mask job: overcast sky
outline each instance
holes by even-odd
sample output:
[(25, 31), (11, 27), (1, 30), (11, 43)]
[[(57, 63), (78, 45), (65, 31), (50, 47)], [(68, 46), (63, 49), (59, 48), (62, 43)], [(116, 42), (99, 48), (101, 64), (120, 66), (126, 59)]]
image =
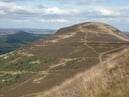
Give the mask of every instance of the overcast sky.
[(40, 28), (44, 29), (46, 28), (55, 29), (59, 29), (59, 28), (71, 25), (78, 23), (85, 22), (93, 21), (98, 22), (102, 22), (110, 24), (115, 26), (121, 30), (125, 31), (129, 31), (129, 0), (0, 0), (0, 28)]

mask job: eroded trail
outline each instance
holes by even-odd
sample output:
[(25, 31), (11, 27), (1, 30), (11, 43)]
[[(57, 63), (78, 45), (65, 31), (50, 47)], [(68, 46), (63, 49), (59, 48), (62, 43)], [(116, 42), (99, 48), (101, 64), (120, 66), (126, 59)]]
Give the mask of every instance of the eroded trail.
[[(94, 49), (94, 48), (89, 45), (88, 44), (87, 37), (88, 37), (87, 33), (85, 33), (84, 42), (85, 40), (84, 45), (85, 45), (90, 49), (96, 54), (97, 54), (99, 58), (99, 62), (102, 63), (102, 55)], [(82, 27), (80, 24), (80, 31), (85, 32)]]
[[(114, 52), (123, 48), (124, 50), (125, 47), (121, 46), (123, 47), (116, 48), (109, 50), (106, 51), (101, 53), (97, 52), (98, 51), (94, 49), (96, 48), (91, 47), (93, 46), (88, 45), (88, 42), (87, 37), (88, 39), (88, 35), (89, 34), (85, 33), (84, 41), (84, 45), (85, 45), (90, 49), (96, 54), (98, 55), (99, 61), (101, 65), (103, 62), (103, 57), (104, 55), (109, 53)], [(128, 39), (125, 39), (119, 36), (120, 35), (113, 34), (113, 35), (122, 40), (129, 41)], [(79, 28), (81, 32), (85, 32), (81, 25), (80, 24)], [(107, 41), (106, 43), (108, 43)], [(96, 34), (97, 34), (97, 33), (96, 32)]]
[(20, 74), (30, 73), (34, 74), (38, 72), (28, 71), (0, 71), (0, 75), (1, 74), (0, 76), (5, 74), (15, 75)]
[(124, 49), (126, 47), (121, 47), (113, 49), (100, 53), (99, 55), (99, 59), (101, 60), (102, 63), (103, 61), (103, 56), (109, 53), (114, 52), (121, 49)]

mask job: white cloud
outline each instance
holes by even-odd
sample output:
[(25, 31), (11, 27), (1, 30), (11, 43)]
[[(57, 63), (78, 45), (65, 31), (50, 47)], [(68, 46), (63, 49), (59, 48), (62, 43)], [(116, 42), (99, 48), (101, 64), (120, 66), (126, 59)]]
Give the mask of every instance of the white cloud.
[(54, 8), (45, 8), (44, 11), (46, 14), (63, 14), (67, 13), (67, 12), (56, 7), (52, 7)]
[(15, 6), (15, 3), (11, 3), (3, 2), (0, 1), (0, 7), (8, 7), (12, 6), (10, 7)]
[(123, 7), (119, 7), (119, 9), (124, 10), (129, 10), (129, 6), (121, 6)]
[(0, 15), (2, 15), (7, 14), (2, 10), (0, 10)]
[[(80, 9), (76, 8), (75, 9), (71, 9), (67, 10), (56, 7), (40, 7), (24, 6), (20, 6), (15, 3), (7, 2), (9, 3), (4, 2), (0, 2), (0, 14), (5, 14), (5, 13), (9, 16), (10, 14), (10, 17), (16, 18), (21, 17), (26, 18), (24, 17), (28, 18), (31, 17), (35, 18), (39, 18), (39, 17), (44, 19), (48, 18), (46, 19), (57, 19), (62, 18), (66, 19), (77, 18), (85, 18), (89, 17), (91, 18), (95, 17), (97, 18), (101, 17), (100, 18), (105, 16), (112, 17), (116, 17), (120, 16), (118, 17), (125, 16), (123, 17), (127, 16), (127, 12), (129, 9), (128, 5), (127, 7), (113, 8), (109, 8), (98, 6), (88, 6), (84, 8)], [(88, 0), (82, 0), (79, 2), (84, 2)], [(99, 0), (91, 0), (94, 1), (101, 1)]]
[(7, 12), (14, 12), (15, 13), (17, 11), (23, 11), (31, 13), (35, 13), (36, 15), (36, 13), (41, 14), (49, 14), (47, 15), (52, 14), (68, 14), (69, 11), (63, 10), (64, 9), (60, 9), (57, 7), (40, 7), (42, 8), (38, 7), (26, 6), (20, 6), (15, 3), (9, 2), (0, 2), (0, 9), (2, 9)]
[[(79, 7), (72, 9), (64, 9), (57, 7), (42, 7), (30, 6), (25, 5), (23, 6), (16, 4), (18, 3), (6, 2), (0, 2), (0, 20), (7, 20), (5, 19), (11, 20), (17, 23), (33, 23), (33, 25), (36, 21), (38, 25), (39, 21), (41, 23), (49, 23), (47, 24), (57, 23), (58, 25), (63, 24), (69, 24), (90, 21), (96, 21), (100, 22), (113, 23), (113, 22), (118, 23), (123, 22), (123, 21), (127, 23), (129, 19), (129, 6), (115, 7), (96, 6), (88, 6), (88, 5), (84, 7)], [(90, 1), (88, 0), (76, 0), (76, 2), (83, 2), (85, 3)], [(101, 2), (106, 0), (90, 0), (93, 2)], [(73, 2), (73, 0), (72, 1), (69, 2)]]
[(64, 19), (41, 19), (41, 22), (54, 23), (54, 22), (63, 23), (68, 22), (68, 20)]
[(82, 5), (86, 5), (92, 3), (98, 3), (109, 2), (113, 0), (48, 0), (50, 1), (54, 1), (55, 3), (55, 1), (60, 3), (63, 4), (73, 4)]
[(0, 1), (7, 2), (18, 2), (18, 1), (20, 2), (25, 1), (23, 2), (27, 1), (30, 2), (35, 1), (37, 0), (0, 0)]
[(95, 10), (99, 12), (103, 15), (113, 15), (113, 11), (111, 10), (110, 10), (103, 8), (98, 8)]
[(88, 4), (92, 2), (103, 2), (105, 0), (75, 0), (74, 2), (77, 4)]
[(31, 20), (15, 20), (16, 23), (24, 23), (31, 22)]
[(35, 11), (35, 9), (31, 6), (20, 6), (15, 3), (13, 3), (7, 2), (9, 3), (4, 2), (0, 2), (0, 8), (4, 9), (8, 11), (14, 12), (18, 10), (23, 10), (31, 12)]
[(79, 13), (81, 11), (77, 9), (66, 10), (62, 9), (61, 9), (57, 7), (52, 7), (46, 8), (48, 7), (44, 8), (40, 8), (39, 10), (39, 7), (36, 11), (35, 9), (36, 14), (38, 12), (40, 14), (52, 15), (51, 14), (57, 15), (68, 15), (72, 13), (72, 14)]

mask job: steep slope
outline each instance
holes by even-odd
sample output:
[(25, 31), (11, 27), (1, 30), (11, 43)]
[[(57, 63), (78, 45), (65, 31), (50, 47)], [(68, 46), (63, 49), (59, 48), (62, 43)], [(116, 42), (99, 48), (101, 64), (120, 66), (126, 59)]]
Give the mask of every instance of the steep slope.
[(113, 57), (107, 60), (101, 64), (95, 66), (86, 71), (76, 75), (76, 76), (64, 82), (60, 85), (49, 90), (44, 92), (33, 93), (29, 95), (23, 96), (24, 97), (128, 97), (129, 95), (129, 75), (128, 71), (129, 63), (128, 58), (129, 60), (129, 47), (119, 52), (115, 53)]
[(70, 27), (63, 28), (57, 31), (56, 34), (46, 39), (41, 39), (30, 44), (25, 46), (18, 50), (9, 54), (3, 55), (1, 56), (0, 63), (0, 72), (2, 75), (0, 78), (1, 83), (0, 86), (2, 87), (0, 93), (3, 97), (33, 97), (33, 94), (37, 94), (37, 93), (45, 91), (55, 86), (59, 85), (66, 80), (73, 77), (74, 76), (79, 73), (82, 72), (89, 70), (93, 67), (97, 66), (97, 64), (104, 64), (105, 61), (112, 57), (119, 52), (127, 48), (128, 48), (128, 39), (129, 38), (124, 35), (117, 29), (109, 25), (101, 23), (91, 22), (87, 22), (89, 23), (85, 23), (74, 25)]

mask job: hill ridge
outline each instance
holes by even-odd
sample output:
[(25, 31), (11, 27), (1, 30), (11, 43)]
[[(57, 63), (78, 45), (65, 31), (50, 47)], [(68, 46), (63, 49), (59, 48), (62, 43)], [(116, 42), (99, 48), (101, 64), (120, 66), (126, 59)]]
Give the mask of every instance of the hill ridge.
[[(0, 94), (1, 94), (5, 95), (2, 97), (23, 97), (30, 94), (42, 92), (46, 91), (54, 87), (58, 86), (66, 80), (68, 79), (72, 79), (73, 76), (75, 76), (80, 73), (85, 71), (89, 71), (100, 64), (100, 65), (104, 64), (105, 61), (118, 55), (120, 54), (118, 53), (129, 47), (128, 46), (129, 42), (122, 39), (121, 39), (116, 36), (111, 34), (111, 32), (116, 33), (120, 31), (116, 29), (109, 26), (108, 27), (103, 24), (95, 24), (95, 26), (96, 27), (92, 26), (94, 23), (82, 23), (80, 27), (80, 24), (79, 24), (69, 27), (60, 29), (53, 35), (48, 38), (39, 40), (27, 45), (16, 51), (6, 55), (0, 58), (0, 70), (3, 75), (0, 79), (1, 82), (0, 85), (1, 86), (5, 88), (1, 88)], [(30, 96), (26, 96), (29, 97), (33, 97), (32, 95)], [(44, 95), (46, 96), (44, 97), (50, 97), (48, 96)], [(13, 70), (13, 75), (12, 73)], [(58, 96), (53, 96), (56, 97)]]
[[(71, 31), (71, 33), (79, 32), (79, 31), (87, 33), (88, 32), (94, 33), (98, 34), (99, 33), (113, 35), (120, 39), (125, 41), (129, 41), (129, 38), (127, 36), (120, 32), (121, 31), (116, 28), (107, 24), (98, 22), (88, 22), (84, 23), (76, 24), (72, 26), (59, 29), (55, 34), (57, 35), (60, 34), (58, 35), (63, 34), (69, 34), (70, 32), (69, 31), (72, 30), (74, 31)], [(68, 31), (66, 30), (70, 30)]]

